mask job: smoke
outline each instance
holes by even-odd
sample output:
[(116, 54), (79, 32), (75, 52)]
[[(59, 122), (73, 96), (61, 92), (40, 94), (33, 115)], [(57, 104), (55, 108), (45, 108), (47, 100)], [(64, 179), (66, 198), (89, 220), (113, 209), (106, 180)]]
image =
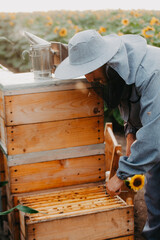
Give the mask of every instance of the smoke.
[[(87, 85), (89, 83), (85, 82), (87, 83), (81, 82), (77, 82), (76, 85), (76, 89), (80, 90), (82, 93), (86, 94), (88, 92)], [(76, 81), (76, 80), (75, 79), (75, 81)], [(90, 95), (90, 92), (89, 93)], [(88, 97), (89, 97), (89, 96), (88, 95)]]

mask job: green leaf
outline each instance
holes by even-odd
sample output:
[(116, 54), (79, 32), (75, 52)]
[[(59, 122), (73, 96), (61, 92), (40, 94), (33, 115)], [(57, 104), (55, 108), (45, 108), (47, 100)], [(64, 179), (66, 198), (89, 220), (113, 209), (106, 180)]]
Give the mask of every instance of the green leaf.
[(124, 122), (122, 119), (118, 108), (115, 108), (113, 112), (113, 116), (115, 120), (116, 120), (119, 125), (123, 126)]
[(13, 208), (12, 208), (6, 211), (2, 212), (0, 212), (0, 216), (9, 214), (10, 213), (15, 209), (17, 208), (15, 207)]
[(40, 212), (32, 208), (25, 206), (21, 205), (17, 205), (16, 208), (21, 211), (27, 213), (32, 213), (30, 214), (34, 213), (38, 213)]
[(126, 186), (130, 189), (131, 189), (130, 184), (131, 183), (127, 180), (124, 180)]
[(6, 211), (2, 212), (0, 212), (0, 217), (2, 215), (6, 215), (12, 212), (13, 210), (18, 209), (18, 210), (23, 212), (33, 214), (34, 213), (38, 213), (40, 212), (32, 208), (26, 206), (20, 205), (18, 205)]

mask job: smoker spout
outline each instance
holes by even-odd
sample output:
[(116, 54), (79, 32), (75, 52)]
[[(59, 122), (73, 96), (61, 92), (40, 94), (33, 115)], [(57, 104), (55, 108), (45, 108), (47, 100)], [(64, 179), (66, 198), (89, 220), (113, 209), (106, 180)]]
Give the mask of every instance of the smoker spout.
[(41, 38), (40, 38), (33, 34), (26, 31), (24, 33), (25, 37), (29, 40), (30, 44), (35, 45), (36, 44), (40, 45), (38, 44), (43, 45), (49, 45), (51, 44), (47, 41)]

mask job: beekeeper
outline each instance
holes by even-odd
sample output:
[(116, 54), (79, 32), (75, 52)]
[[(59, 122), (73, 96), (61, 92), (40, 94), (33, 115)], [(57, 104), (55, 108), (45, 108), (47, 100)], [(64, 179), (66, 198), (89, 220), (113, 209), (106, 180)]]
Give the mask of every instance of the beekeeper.
[(125, 133), (127, 141), (126, 156), (120, 156), (119, 165), (117, 172), (109, 181), (106, 186), (108, 193), (115, 195), (119, 193), (125, 179), (136, 174), (146, 174), (146, 182), (145, 199), (148, 211), (148, 218), (143, 231), (145, 238), (151, 240), (160, 240), (160, 49), (152, 46), (148, 46), (145, 39), (137, 35), (126, 35), (120, 36), (114, 35), (110, 35), (102, 37), (99, 33), (94, 30), (87, 30), (77, 33), (69, 42), (68, 47), (69, 55), (57, 68), (55, 74), (55, 78), (66, 79), (70, 79), (85, 75), (88, 81), (92, 83), (94, 87), (99, 86), (103, 88), (103, 98), (111, 108), (118, 106), (125, 123)]

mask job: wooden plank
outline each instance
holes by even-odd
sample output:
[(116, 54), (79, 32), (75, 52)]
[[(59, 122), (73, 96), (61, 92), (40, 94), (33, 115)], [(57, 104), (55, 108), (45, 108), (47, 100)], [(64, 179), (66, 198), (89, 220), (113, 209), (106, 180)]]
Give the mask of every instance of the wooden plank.
[(121, 208), (122, 209), (113, 209), (106, 211), (85, 215), (78, 216), (57, 220), (42, 222), (35, 224), (31, 224), (27, 226), (26, 230), (28, 234), (27, 240), (40, 239), (38, 240), (45, 239), (50, 240), (54, 239), (58, 240), (65, 239), (75, 240), (80, 240), (84, 239), (87, 240), (91, 239), (96, 240), (112, 238), (133, 234), (134, 230), (133, 212), (133, 208), (129, 208), (125, 209)]
[(83, 146), (77, 147), (68, 148), (52, 150), (48, 151), (38, 152), (29, 153), (16, 155), (11, 155), (7, 156), (8, 161), (8, 165), (9, 167), (14, 166), (28, 164), (40, 162), (44, 162), (56, 160), (72, 158), (88, 156), (95, 155), (104, 154), (104, 150), (105, 146), (104, 143), (100, 143), (102, 144), (96, 144)]
[[(12, 237), (12, 239), (17, 240), (21, 239), (20, 238), (20, 226), (19, 215), (19, 211), (17, 210), (12, 211), (10, 214), (7, 215), (8, 221), (9, 230)], [(11, 206), (8, 205), (8, 210), (11, 209)], [(18, 215), (18, 221), (17, 223), (17, 219), (16, 215)]]
[(106, 166), (106, 171), (110, 171), (110, 169), (112, 158), (113, 153), (114, 149), (114, 145), (113, 138), (112, 140), (113, 134), (111, 133), (112, 131), (112, 123), (106, 123), (104, 132), (105, 146), (105, 150)]
[(80, 89), (78, 90), (72, 90), (64, 91), (39, 93), (18, 95), (12, 96), (5, 96), (6, 118), (6, 124), (9, 126), (34, 123), (52, 121), (85, 117), (95, 116), (99, 115), (103, 115), (104, 110), (103, 103), (102, 99), (95, 93), (93, 89)]
[[(6, 215), (8, 219), (9, 226), (9, 230), (12, 237), (12, 239), (17, 240), (21, 239), (20, 238), (20, 227), (19, 214), (19, 210), (15, 209), (15, 210), (10, 213), (11, 214)], [(16, 201), (16, 204), (15, 202), (15, 198), (13, 199), (12, 197), (12, 201), (8, 202), (8, 198), (6, 202), (7, 206), (7, 209), (5, 210), (8, 210), (15, 206), (19, 204), (20, 203)]]
[(63, 148), (80, 146), (87, 145), (96, 144), (104, 142), (103, 125), (103, 116), (98, 117), (85, 118), (61, 121), (40, 123), (34, 124), (21, 125), (12, 127), (7, 127), (8, 145), (8, 155), (12, 155), (32, 152), (45, 151)]
[(113, 177), (115, 174), (118, 168), (119, 159), (122, 154), (122, 149), (121, 145), (116, 145), (114, 148), (112, 158), (110, 169), (110, 174), (109, 178)]
[(113, 176), (116, 172), (118, 168), (119, 157), (122, 155), (122, 149), (121, 145), (119, 145), (114, 135), (112, 128), (112, 123), (106, 123), (105, 128), (105, 134), (104, 132), (105, 138), (105, 146), (106, 164), (106, 171), (110, 171), (110, 175), (109, 178), (113, 177)]
[(13, 167), (10, 167), (10, 175), (11, 193), (18, 193), (35, 191), (49, 189), (57, 187), (80, 184), (85, 183), (102, 181), (105, 177), (105, 168), (104, 155), (95, 155), (97, 156), (92, 156), (73, 159), (69, 159), (63, 160), (53, 161), (38, 163), (33, 164), (21, 165)]
[[(13, 217), (13, 212), (11, 212), (11, 213), (7, 215), (8, 225), (10, 232), (11, 234), (13, 231), (13, 226), (14, 222)], [(8, 211), (11, 207), (7, 205), (7, 209)]]
[[(26, 239), (21, 231), (20, 234), (20, 240), (26, 240)], [(18, 240), (19, 240), (19, 239), (15, 239)]]
[(20, 212), (19, 216), (20, 224), (21, 239), (22, 240), (22, 239), (26, 239), (26, 233), (25, 218), (25, 213), (24, 212)]
[[(105, 130), (105, 140), (106, 144), (105, 149), (106, 162), (106, 166), (107, 172), (109, 169), (109, 179), (114, 176), (118, 168), (118, 165), (119, 159), (122, 154), (122, 149), (121, 145), (119, 145), (114, 135), (112, 128), (112, 124), (110, 123), (106, 123)], [(130, 196), (134, 201), (134, 196), (135, 194), (133, 190), (131, 190), (124, 184), (122, 187), (120, 196), (125, 202)]]

